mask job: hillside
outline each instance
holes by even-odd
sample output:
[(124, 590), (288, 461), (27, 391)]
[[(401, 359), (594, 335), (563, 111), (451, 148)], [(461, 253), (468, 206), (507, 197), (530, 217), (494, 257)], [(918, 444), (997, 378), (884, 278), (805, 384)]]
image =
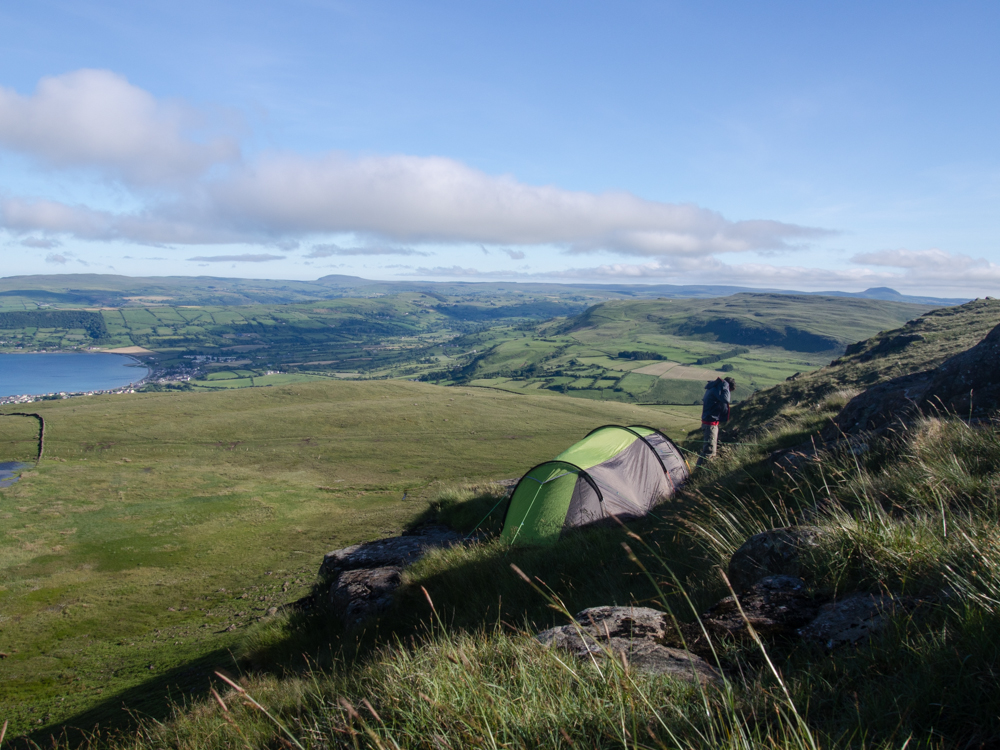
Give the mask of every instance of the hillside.
[(475, 355), (448, 370), (434, 370), (420, 377), (436, 382), (484, 385), (528, 394), (548, 390), (584, 398), (650, 403), (690, 404), (700, 402), (704, 383), (728, 371), (738, 382), (736, 397), (739, 401), (796, 373), (818, 368), (851, 344), (930, 310), (926, 305), (852, 298), (766, 294), (739, 294), (718, 299), (615, 301), (594, 305), (576, 317), (537, 326), (533, 335), (524, 329), (488, 331), (459, 339), (466, 349), (475, 349)]
[[(261, 615), (308, 593), (315, 576), (316, 560), (332, 548), (398, 532), (427, 510), (428, 502), (452, 483), (513, 477), (578, 440), (598, 423), (652, 423), (680, 437), (696, 420), (622, 404), (599, 404), (550, 396), (534, 399), (479, 389), (445, 389), (416, 382), (327, 382), (213, 393), (157, 393), (80, 398), (31, 405), (45, 420), (45, 459), (0, 493), (0, 604), (0, 650), (4, 672), (0, 687), (0, 717), (11, 722), (8, 737), (42, 727), (120, 723), (122, 702), (144, 714), (166, 715), (169, 691), (204, 694), (212, 670), (232, 664), (230, 654)], [(0, 416), (0, 461), (33, 461), (38, 447), (35, 419)]]
[(930, 309), (929, 305), (838, 297), (804, 296), (742, 293), (719, 299), (606, 302), (595, 306), (568, 322), (562, 330), (569, 333), (587, 330), (593, 337), (615, 335), (664, 334), (744, 346), (775, 347), (798, 352), (819, 352), (834, 351), (884, 330), (887, 324), (900, 324)]
[(145, 303), (94, 310), (33, 308), (0, 312), (0, 352), (85, 349), (146, 349), (139, 353), (154, 370), (149, 387), (224, 389), (285, 384), (324, 377), (420, 379), (437, 383), (485, 386), (526, 394), (554, 392), (581, 398), (639, 403), (687, 405), (700, 401), (703, 385), (724, 370), (737, 377), (737, 399), (828, 362), (833, 352), (879, 330), (894, 327), (929, 308), (900, 302), (834, 297), (744, 294), (719, 299), (618, 301), (602, 303), (583, 310), (582, 299), (571, 295), (548, 297), (483, 289), (473, 296), (411, 291), (280, 305), (186, 305)]
[(783, 417), (788, 418), (802, 410), (815, 409), (830, 397), (837, 403), (844, 403), (847, 397), (877, 383), (937, 366), (950, 357), (969, 348), (980, 341), (1000, 320), (1000, 300), (984, 298), (959, 306), (932, 310), (899, 328), (882, 332), (866, 340), (847, 347), (846, 352), (826, 366), (812, 372), (796, 376), (770, 389), (757, 393), (734, 410), (731, 426), (738, 432), (765, 426)]
[[(72, 438), (52, 448), (54, 461), (0, 496), (27, 519), (7, 547), (16, 606), (24, 609), (13, 663), (25, 676), (3, 688), (56, 702), (61, 694), (95, 710), (69, 717), (75, 724), (110, 715), (119, 702), (155, 713), (138, 732), (100, 734), (95, 745), (115, 748), (336, 747), (635, 747), (640, 748), (993, 747), (1000, 737), (1000, 428), (994, 418), (967, 424), (954, 414), (919, 418), (898, 434), (815, 454), (788, 470), (772, 463), (774, 452), (822, 427), (856, 391), (906, 371), (923, 371), (974, 345), (1000, 323), (1000, 302), (985, 300), (930, 314), (852, 347), (828, 368), (753, 396), (738, 414), (744, 439), (724, 445), (719, 459), (698, 471), (680, 496), (626, 529), (601, 527), (566, 535), (551, 547), (505, 546), (494, 539), (499, 488), (477, 482), (438, 489), (430, 477), (503, 478), (534, 453), (552, 454), (581, 425), (656, 415), (635, 406), (404, 383), (343, 383), (335, 401), (329, 384), (218, 394), (167, 394), (115, 399), (44, 404), (55, 430)], [(325, 549), (394, 532), (406, 518), (444, 522), (467, 534), (485, 517), (477, 542), (430, 554), (405, 572), (391, 607), (358, 630), (344, 629), (325, 576), (313, 577)], [(541, 649), (533, 636), (586, 608), (611, 605), (651, 607), (668, 624), (658, 643), (703, 657), (718, 679), (699, 686), (681, 677), (658, 676), (599, 644), (580, 659), (556, 646)], [(185, 646), (205, 618), (218, 624), (211, 642), (235, 649), (239, 659)], [(310, 591), (310, 610), (284, 610), (245, 627), (240, 617)], [(71, 671), (89, 662), (92, 676), (135, 687), (106, 699)], [(127, 630), (87, 652), (101, 612)], [(180, 686), (186, 702), (168, 719), (161, 710), (169, 685)], [(223, 657), (239, 679), (214, 681), (217, 697), (204, 692)], [(408, 505), (391, 496), (411, 486), (432, 503)], [(99, 535), (101, 546), (78, 545), (79, 534)], [(125, 567), (100, 562), (113, 553), (126, 556)], [(741, 593), (737, 609), (720, 569)], [(159, 476), (183, 482), (165, 495)], [(44, 630), (66, 617), (75, 628)], [(175, 542), (196, 553), (173, 558)], [(34, 718), (29, 710), (17, 715), (22, 729)], [(64, 647), (47, 633), (76, 637)], [(31, 443), (24, 430), (12, 446)], [(359, 510), (357, 526), (340, 529)]]

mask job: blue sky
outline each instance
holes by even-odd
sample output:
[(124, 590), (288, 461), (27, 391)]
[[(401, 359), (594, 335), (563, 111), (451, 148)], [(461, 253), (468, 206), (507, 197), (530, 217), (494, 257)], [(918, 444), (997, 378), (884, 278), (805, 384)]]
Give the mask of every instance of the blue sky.
[(1000, 3), (478, 2), (101, 2), (36, 2), (0, 4), (0, 246), (5, 274), (81, 272), (311, 279), (333, 272), (386, 278), (736, 284), (761, 287), (860, 290), (874, 285), (949, 296), (982, 296), (1000, 291), (1000, 86)]

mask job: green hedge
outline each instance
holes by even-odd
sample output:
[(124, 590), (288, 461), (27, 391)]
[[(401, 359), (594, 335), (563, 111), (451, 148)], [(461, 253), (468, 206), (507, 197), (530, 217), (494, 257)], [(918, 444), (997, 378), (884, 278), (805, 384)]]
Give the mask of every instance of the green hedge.
[(83, 329), (94, 341), (108, 337), (108, 331), (103, 317), (100, 313), (77, 310), (57, 310), (55, 311), (13, 311), (0, 313), (0, 329), (17, 329), (33, 327), (38, 328), (73, 329)]

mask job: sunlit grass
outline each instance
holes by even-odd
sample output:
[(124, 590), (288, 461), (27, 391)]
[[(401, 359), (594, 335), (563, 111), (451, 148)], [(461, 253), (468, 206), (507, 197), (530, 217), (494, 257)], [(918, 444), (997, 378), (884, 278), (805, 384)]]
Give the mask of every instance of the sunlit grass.
[[(141, 686), (143, 710), (154, 710), (179, 683), (196, 692), (204, 689), (203, 667), (188, 675), (181, 666), (214, 652), (216, 662), (233, 663), (229, 653), (250, 625), (270, 608), (309, 594), (323, 553), (331, 549), (398, 532), (423, 514), (443, 484), (511, 477), (569, 445), (601, 423), (652, 421), (670, 431), (685, 420), (629, 406), (544, 397), (528, 399), (480, 389), (448, 389), (415, 383), (321, 382), (214, 393), (159, 393), (81, 398), (31, 405), (46, 417), (46, 460), (0, 495), (4, 534), (0, 538), (0, 651), (7, 653), (0, 690), (0, 714), (12, 720), (12, 733), (77, 717), (76, 721), (121, 721), (121, 700), (134, 704)], [(36, 420), (3, 416), (0, 420), (0, 440), (25, 454), (37, 436)]]

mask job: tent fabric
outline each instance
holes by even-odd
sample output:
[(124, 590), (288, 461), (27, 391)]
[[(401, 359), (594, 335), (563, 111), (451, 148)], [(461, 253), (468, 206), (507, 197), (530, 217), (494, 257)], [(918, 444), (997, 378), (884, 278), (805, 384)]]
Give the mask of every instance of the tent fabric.
[(657, 453), (671, 482), (675, 491), (688, 479), (690, 472), (688, 465), (681, 452), (673, 441), (661, 432), (653, 428), (641, 425), (633, 425), (629, 428), (644, 437)]
[(623, 520), (645, 516), (652, 507), (673, 495), (688, 476), (688, 468), (679, 450), (673, 442), (659, 431), (645, 426), (625, 427), (617, 425), (606, 425), (596, 429), (554, 459), (531, 468), (517, 484), (509, 501), (501, 538), (509, 542), (538, 543), (553, 542), (566, 530), (614, 518)]

